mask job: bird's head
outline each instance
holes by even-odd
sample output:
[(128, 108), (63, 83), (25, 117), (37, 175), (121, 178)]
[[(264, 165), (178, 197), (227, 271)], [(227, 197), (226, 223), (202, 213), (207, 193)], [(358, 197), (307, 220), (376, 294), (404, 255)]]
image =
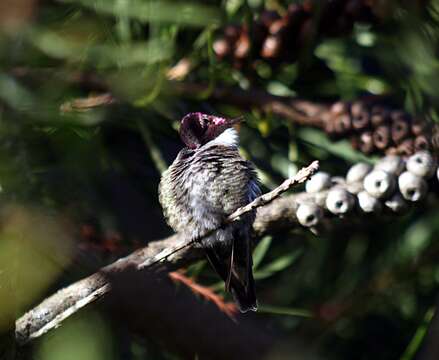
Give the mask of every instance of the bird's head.
[(204, 114), (200, 112), (195, 112), (188, 114), (182, 118), (180, 128), (180, 136), (182, 140), (188, 148), (195, 149), (215, 139), (227, 129), (232, 127), (233, 125), (242, 121), (242, 118), (228, 119), (211, 115)]

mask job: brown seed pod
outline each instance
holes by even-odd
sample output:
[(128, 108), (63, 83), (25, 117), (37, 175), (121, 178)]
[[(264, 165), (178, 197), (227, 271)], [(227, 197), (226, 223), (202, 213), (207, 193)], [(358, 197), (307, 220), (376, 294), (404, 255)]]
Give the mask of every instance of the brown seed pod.
[(372, 136), (375, 147), (380, 150), (386, 149), (390, 144), (391, 142), (391, 134), (390, 127), (387, 125), (379, 125), (374, 131)]
[(392, 118), (391, 130), (391, 134), (392, 140), (397, 144), (401, 144), (404, 139), (408, 137), (410, 133), (410, 129), (408, 121), (401, 117), (394, 117), (396, 118)]
[(365, 131), (367, 132), (363, 132), (360, 136), (360, 143), (359, 148), (363, 153), (368, 154), (372, 153), (375, 148), (372, 136), (372, 132), (370, 131)]
[(349, 114), (350, 110), (350, 108), (349, 103), (338, 101), (331, 105), (330, 112), (335, 115), (344, 114)]
[(231, 44), (228, 40), (224, 38), (220, 38), (213, 43), (213, 49), (216, 55), (221, 59), (227, 56), (231, 53)]
[(351, 121), (351, 117), (347, 114), (340, 114), (334, 118), (334, 132), (339, 135), (343, 135), (347, 133), (351, 130), (352, 126)]
[(369, 127), (370, 125), (370, 113), (366, 110), (365, 110), (359, 114), (354, 116), (353, 114), (352, 119), (352, 125), (353, 129), (358, 130), (363, 130)]
[(384, 152), (388, 155), (398, 155), (398, 150), (397, 148), (392, 146), (393, 147), (386, 148), (388, 149)]
[(355, 101), (357, 102), (352, 103), (350, 110), (351, 110), (351, 114), (354, 116), (360, 116), (363, 112), (367, 111), (367, 109), (364, 103), (360, 101)]
[(259, 19), (259, 23), (263, 26), (268, 29), (274, 21), (275, 21), (281, 18), (277, 11), (263, 11), (260, 16)]
[(262, 45), (261, 51), (261, 55), (263, 58), (270, 59), (278, 58), (281, 54), (285, 45), (286, 35), (288, 23), (287, 22), (287, 18), (283, 17), (276, 20), (272, 22), (268, 29), (268, 35)]
[(390, 118), (390, 112), (388, 108), (384, 106), (380, 105), (373, 105), (371, 111), (371, 124), (373, 127), (377, 127), (388, 123)]
[(356, 150), (360, 150), (360, 140), (359, 136), (355, 135), (354, 135), (350, 137), (351, 146)]
[(398, 155), (403, 156), (403, 157), (412, 155), (414, 152), (414, 143), (413, 139), (405, 139), (401, 144), (397, 146), (397, 149)]
[(263, 43), (261, 51), (261, 56), (264, 58), (268, 59), (272, 59), (277, 58), (280, 54), (282, 50), (282, 41), (280, 36), (278, 35), (271, 35), (267, 37)]
[(323, 125), (325, 133), (329, 136), (333, 137), (335, 134), (335, 117), (333, 116), (331, 116), (327, 118)]
[(228, 39), (234, 41), (236, 41), (239, 37), (242, 29), (241, 26), (235, 25), (227, 25), (224, 30), (224, 36)]
[(240, 60), (246, 58), (250, 51), (250, 40), (247, 31), (243, 31), (240, 36), (236, 43), (236, 45), (234, 53), (235, 58), (240, 59)]
[[(296, 61), (301, 47), (317, 36), (322, 37), (329, 37), (344, 36), (351, 32), (357, 22), (363, 22), (375, 24), (384, 21), (390, 14), (386, 15), (386, 10), (390, 7), (374, 4), (380, 1), (364, 0), (328, 0), (322, 1), (305, 0), (289, 5), (286, 13), (281, 15), (273, 11), (263, 11), (252, 27), (253, 28), (249, 37), (251, 41), (251, 49), (256, 49), (250, 53), (257, 57), (264, 56), (273, 66), (285, 62)], [(278, 21), (284, 22), (283, 28), (286, 34), (278, 37), (279, 32), (272, 32)], [(240, 37), (237, 35), (235, 41), (231, 42), (232, 56), (236, 40)], [(243, 64), (251, 65), (255, 59), (250, 59)], [(222, 29), (222, 36), (226, 36), (226, 29)], [(255, 31), (263, 36), (254, 36)], [(274, 37), (267, 40), (267, 35)], [(408, 4), (414, 1), (403, 1)], [(410, 7), (406, 4), (402, 7)], [(217, 48), (221, 47), (217, 43)]]
[(439, 126), (437, 125), (435, 125), (432, 130), (431, 140), (432, 150), (437, 153), (439, 150)]
[(285, 30), (289, 24), (288, 19), (285, 17), (279, 19), (274, 21), (269, 27), (268, 30), (269, 34), (273, 35), (280, 34), (285, 32)]
[(234, 50), (236, 46), (236, 43), (240, 37), (243, 30), (241, 26), (233, 25), (229, 25), (224, 28), (223, 36), (216, 40), (213, 44), (213, 49), (216, 54), (219, 58), (223, 58), (231, 54)]
[(408, 116), (404, 111), (395, 109), (397, 110), (392, 110), (390, 113), (391, 120), (393, 121), (398, 120), (402, 120), (407, 122), (409, 120)]
[(424, 118), (418, 117), (414, 117), (412, 118), (411, 129), (412, 133), (417, 136), (422, 134), (426, 132), (428, 127), (427, 121)]
[(426, 135), (419, 135), (415, 138), (414, 143), (414, 150), (417, 151), (427, 151), (431, 150), (431, 145)]

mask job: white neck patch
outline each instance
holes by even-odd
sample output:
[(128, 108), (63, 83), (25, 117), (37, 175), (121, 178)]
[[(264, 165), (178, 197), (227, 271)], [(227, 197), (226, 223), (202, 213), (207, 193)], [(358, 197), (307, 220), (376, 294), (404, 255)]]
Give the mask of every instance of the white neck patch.
[(239, 137), (237, 131), (233, 128), (228, 128), (218, 136), (214, 139), (208, 142), (206, 145), (217, 145), (230, 146), (237, 147), (239, 142)]

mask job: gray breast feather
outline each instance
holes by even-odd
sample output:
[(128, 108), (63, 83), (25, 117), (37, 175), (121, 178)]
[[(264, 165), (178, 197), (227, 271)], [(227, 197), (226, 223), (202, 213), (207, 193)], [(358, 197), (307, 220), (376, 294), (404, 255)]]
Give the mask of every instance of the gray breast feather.
[(163, 173), (159, 189), (159, 199), (163, 207), (165, 216), (170, 226), (176, 231), (188, 230), (198, 233), (220, 226), (226, 217), (238, 208), (247, 204), (260, 194), (259, 186), (253, 165), (241, 157), (236, 147), (232, 147), (217, 145), (213, 145), (193, 151), (183, 149), (168, 170)]
[(249, 203), (256, 199), (257, 197), (261, 196), (262, 193), (260, 188), (259, 183), (256, 177), (255, 178), (255, 179), (250, 180), (249, 185), (249, 190), (248, 195), (249, 199), (248, 201)]

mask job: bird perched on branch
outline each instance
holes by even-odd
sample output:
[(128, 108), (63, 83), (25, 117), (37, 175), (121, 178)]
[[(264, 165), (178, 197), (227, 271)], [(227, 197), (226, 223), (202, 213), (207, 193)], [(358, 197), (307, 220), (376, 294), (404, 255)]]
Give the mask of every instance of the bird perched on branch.
[[(187, 115), (181, 120), (180, 136), (186, 147), (182, 149), (170, 167), (163, 173), (159, 188), (159, 198), (168, 224), (177, 232), (185, 232), (192, 238), (200, 238), (200, 243), (209, 261), (225, 282), (227, 291), (232, 293), (241, 311), (256, 310), (257, 305), (252, 268), (251, 243), (250, 233), (255, 216), (255, 211), (243, 215), (240, 221), (225, 225), (225, 219), (238, 208), (247, 204), (261, 194), (254, 165), (241, 157), (238, 150), (238, 132), (232, 127), (242, 119), (228, 119), (196, 112)], [(218, 230), (205, 237), (203, 235), (218, 227)]]

